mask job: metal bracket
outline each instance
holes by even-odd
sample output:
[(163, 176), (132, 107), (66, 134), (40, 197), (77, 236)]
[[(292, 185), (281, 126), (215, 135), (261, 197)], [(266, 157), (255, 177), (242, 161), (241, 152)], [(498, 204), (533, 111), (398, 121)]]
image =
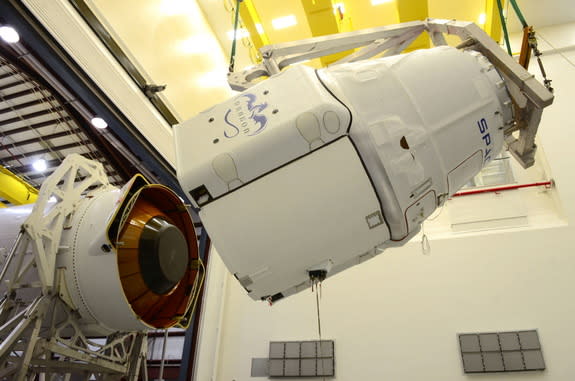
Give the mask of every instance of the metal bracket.
[(89, 160), (77, 154), (72, 154), (67, 156), (63, 162), (43, 184), (39, 193), (38, 198), (30, 215), (22, 226), (30, 240), (35, 256), (35, 260), (44, 293), (52, 289), (54, 285), (56, 255), (58, 251), (64, 225), (69, 217), (73, 212), (78, 201), (92, 188), (102, 189), (109, 186), (109, 182), (102, 165), (95, 161)]
[[(399, 54), (424, 32), (428, 33), (434, 46), (447, 45), (445, 35), (454, 35), (459, 37), (464, 43), (457, 48), (480, 51), (498, 70), (504, 80), (514, 104), (515, 123), (505, 131), (508, 149), (524, 168), (530, 167), (534, 162), (534, 156), (536, 148), (534, 141), (543, 108), (549, 106), (553, 101), (553, 95), (527, 71), (499, 47), (499, 45), (474, 23), (435, 19), (425, 20), (318, 37), (297, 41), (264, 46), (260, 49), (263, 59), (262, 63), (246, 70), (228, 75), (228, 82), (233, 90), (242, 91), (254, 85), (260, 80), (277, 74), (290, 65), (303, 61), (353, 49), (359, 49), (331, 65), (335, 65), (367, 59), (377, 56), (391, 56)], [(519, 129), (519, 138), (515, 137), (511, 134)]]

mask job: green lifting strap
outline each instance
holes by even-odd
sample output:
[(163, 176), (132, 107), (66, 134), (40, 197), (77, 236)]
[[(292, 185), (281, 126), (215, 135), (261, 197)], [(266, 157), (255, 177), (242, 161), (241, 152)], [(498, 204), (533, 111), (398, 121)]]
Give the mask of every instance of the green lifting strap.
[(509, 0), (515, 12), (523, 27), (524, 28), (528, 27), (528, 25), (517, 3), (516, 4), (516, 0)]
[(497, 0), (498, 9), (499, 15), (501, 21), (502, 27), (504, 34), (504, 38), (508, 54), (512, 57), (512, 53), (509, 38), (505, 19), (503, 13), (503, 8), (501, 0)]
[(236, 49), (237, 37), (237, 32), (239, 21), (239, 12), (240, 4), (243, 0), (237, 0), (235, 10), (234, 28), (233, 39), (230, 58), (229, 71), (231, 74), (234, 70), (235, 62)]

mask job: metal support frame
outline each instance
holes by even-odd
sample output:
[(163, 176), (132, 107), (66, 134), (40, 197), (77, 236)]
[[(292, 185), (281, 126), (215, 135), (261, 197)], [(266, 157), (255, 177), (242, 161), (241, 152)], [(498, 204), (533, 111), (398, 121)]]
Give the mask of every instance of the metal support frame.
[(33, 210), (25, 222), (8, 255), (0, 273), (0, 283), (6, 287), (6, 293), (0, 304), (0, 380), (31, 380), (36, 375), (44, 375), (45, 380), (70, 380), (73, 374), (87, 380), (125, 380), (136, 381), (140, 375), (147, 381), (146, 363), (147, 349), (146, 333), (142, 332), (115, 333), (108, 336), (104, 344), (90, 339), (82, 330), (78, 315), (68, 295), (64, 279), (64, 269), (56, 267), (56, 255), (67, 248), (60, 245), (61, 234), (81, 198), (110, 187), (101, 164), (74, 154), (68, 156), (53, 174), (44, 182)]
[[(264, 58), (262, 63), (245, 71), (229, 74), (228, 81), (232, 89), (240, 91), (246, 90), (263, 78), (273, 76), (291, 64), (352, 49), (360, 49), (336, 62), (333, 65), (362, 60), (378, 56), (391, 56), (399, 54), (425, 31), (435, 46), (446, 45), (445, 34), (459, 36), (462, 42), (457, 48), (478, 51), (485, 55), (498, 70), (504, 80), (514, 104), (514, 123), (506, 127), (505, 136), (508, 149), (525, 169), (533, 165), (536, 146), (534, 140), (543, 109), (553, 103), (553, 95), (527, 71), (501, 49), (498, 44), (474, 23), (450, 20), (428, 19), (424, 21), (417, 21), (307, 39), (298, 41), (265, 46), (259, 50)], [(514, 131), (519, 131), (519, 137), (512, 135)]]
[[(201, 288), (199, 301), (195, 309), (194, 314), (190, 316), (190, 324), (185, 333), (184, 345), (182, 353), (182, 360), (178, 377), (178, 381), (185, 381), (192, 380), (197, 367), (196, 363), (198, 339), (198, 332), (200, 325), (200, 320), (201, 318), (205, 286), (205, 282)], [(211, 242), (206, 230), (203, 227), (199, 236), (199, 257), (204, 262), (206, 267), (209, 266), (209, 257)]]

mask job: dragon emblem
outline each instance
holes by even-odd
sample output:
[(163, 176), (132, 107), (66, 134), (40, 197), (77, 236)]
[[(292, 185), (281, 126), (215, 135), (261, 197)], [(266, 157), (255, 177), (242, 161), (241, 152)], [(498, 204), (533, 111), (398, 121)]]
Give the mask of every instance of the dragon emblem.
[(262, 113), (268, 106), (267, 102), (261, 103), (257, 103), (256, 95), (249, 93), (242, 95), (235, 100), (232, 108), (228, 109), (224, 117), (225, 123), (230, 127), (224, 133), (225, 138), (233, 138), (239, 135), (240, 132), (248, 136), (253, 136), (258, 134), (264, 130), (267, 124), (267, 117)]

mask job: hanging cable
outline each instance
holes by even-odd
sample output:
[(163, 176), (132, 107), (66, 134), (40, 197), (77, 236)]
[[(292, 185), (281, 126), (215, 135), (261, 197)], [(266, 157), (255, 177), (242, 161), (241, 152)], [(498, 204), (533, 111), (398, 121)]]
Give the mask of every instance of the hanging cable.
[(236, 50), (237, 38), (237, 33), (239, 21), (239, 13), (240, 3), (244, 0), (237, 0), (235, 10), (234, 24), (233, 37), (231, 52), (230, 56), (229, 73), (231, 73), (234, 71), (235, 61)]
[(503, 9), (502, 5), (501, 0), (497, 0), (498, 10), (499, 15), (501, 22), (504, 35), (504, 38), (508, 54), (512, 56), (511, 46), (509, 40), (508, 32), (505, 18), (503, 14)]
[(554, 89), (551, 85), (552, 80), (547, 78), (547, 74), (544, 68), (543, 63), (541, 59), (542, 54), (538, 48), (537, 40), (535, 36), (535, 31), (530, 27), (528, 27), (529, 32), (528, 39), (529, 48), (532, 50), (537, 60), (540, 71), (543, 78), (543, 82), (545, 86), (549, 91), (553, 93)]
[[(547, 78), (547, 74), (544, 68), (541, 58), (542, 54), (539, 50), (535, 32), (532, 27), (529, 26), (516, 1), (517, 0), (509, 0), (517, 16), (523, 27), (524, 39), (520, 56), (519, 62), (527, 71), (529, 64), (529, 59), (531, 51), (532, 51), (537, 60), (540, 71), (543, 78), (543, 82), (546, 88), (551, 92), (555, 91), (551, 86), (551, 80)], [(506, 26), (502, 17), (502, 19), (502, 24), (506, 38), (506, 40), (508, 47), (508, 52), (510, 52), (510, 48), (507, 36)], [(501, 0), (497, 0), (501, 18), (502, 16), (502, 11)]]
[[(523, 27), (524, 28), (528, 27), (528, 25), (520, 9), (515, 0), (509, 0), (517, 16)], [(501, 0), (497, 0), (499, 1)]]
[(310, 271), (309, 274), (311, 283), (312, 293), (315, 287), (316, 301), (317, 321), (319, 341), (318, 348), (318, 358), (321, 365), (321, 375), (323, 376), (323, 380), (325, 380), (324, 364), (322, 352), (322, 338), (321, 321), (320, 308), (321, 286), (321, 282), (326, 278), (327, 272), (323, 270), (318, 270), (314, 271)]

